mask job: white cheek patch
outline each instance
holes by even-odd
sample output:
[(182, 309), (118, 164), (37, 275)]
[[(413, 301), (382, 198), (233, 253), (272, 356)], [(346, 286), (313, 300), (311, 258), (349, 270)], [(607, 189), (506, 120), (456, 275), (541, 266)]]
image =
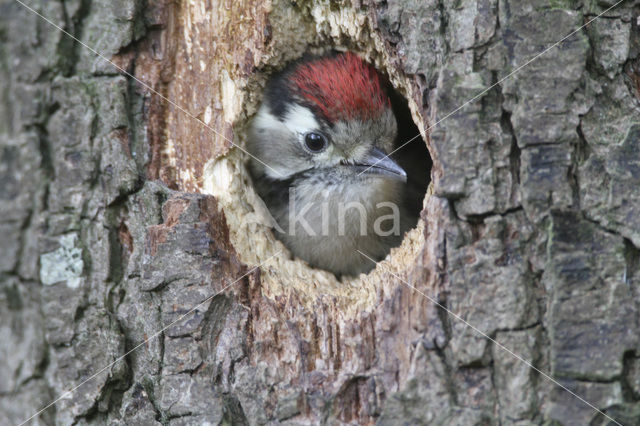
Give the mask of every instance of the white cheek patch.
[(298, 105), (292, 105), (287, 112), (284, 121), (285, 126), (292, 132), (299, 134), (303, 134), (312, 130), (319, 128), (319, 124), (316, 120), (312, 112), (308, 108)]
[(282, 121), (272, 114), (268, 107), (264, 105), (259, 108), (254, 124), (257, 128), (264, 129), (271, 129), (281, 131), (288, 131), (296, 135), (300, 135), (319, 128), (319, 124), (316, 120), (312, 112), (308, 108), (295, 104), (288, 109), (283, 121)]
[[(281, 135), (290, 134), (294, 136), (300, 142), (302, 138), (302, 135), (310, 131), (320, 127), (313, 114), (308, 108), (295, 104), (290, 106), (282, 121), (272, 114), (269, 108), (263, 104), (260, 108), (257, 114), (253, 125), (257, 131), (264, 130), (280, 133)], [(292, 172), (284, 166), (280, 167), (274, 164), (270, 164), (270, 167), (265, 169), (265, 173), (270, 177), (280, 179), (287, 176)], [(277, 174), (274, 173), (273, 169), (277, 170)]]
[(276, 117), (273, 115), (265, 105), (262, 105), (259, 110), (257, 114), (254, 122), (254, 126), (259, 129), (269, 130), (269, 129), (282, 131), (287, 129), (285, 125)]

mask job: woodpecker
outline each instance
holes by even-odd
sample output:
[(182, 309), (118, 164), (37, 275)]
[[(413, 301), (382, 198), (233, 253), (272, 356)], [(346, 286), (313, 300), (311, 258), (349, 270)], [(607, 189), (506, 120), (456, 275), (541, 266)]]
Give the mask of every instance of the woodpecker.
[(255, 187), (277, 223), (276, 235), (294, 254), (314, 267), (330, 271), (339, 276), (354, 276), (376, 266), (359, 251), (376, 260), (382, 260), (392, 248), (400, 243), (404, 232), (413, 226), (406, 211), (404, 200), (407, 175), (402, 167), (389, 156), (397, 137), (397, 123), (384, 80), (374, 67), (351, 52), (316, 56), (308, 56), (292, 64), (269, 80), (264, 91), (263, 101), (250, 126), (247, 146), (251, 155), (250, 168)]

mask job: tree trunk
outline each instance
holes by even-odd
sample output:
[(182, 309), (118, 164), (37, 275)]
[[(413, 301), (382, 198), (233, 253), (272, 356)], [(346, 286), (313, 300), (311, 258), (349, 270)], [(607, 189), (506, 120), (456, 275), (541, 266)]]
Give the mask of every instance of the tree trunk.
[[(580, 29), (615, 1), (418, 0), (149, 2), (129, 0), (28, 1), (30, 7), (80, 40), (75, 41), (14, 0), (0, 0), (0, 304), (0, 424), (18, 424), (30, 418), (36, 424), (519, 424), (605, 424), (608, 416), (625, 425), (640, 424), (640, 2), (626, 1)], [(262, 221), (242, 150), (248, 120), (256, 111), (267, 76), (307, 51), (329, 47), (356, 51), (375, 64), (406, 98), (433, 160), (432, 180), (418, 227), (370, 274), (342, 281), (291, 258)], [(128, 76), (81, 45), (86, 44), (128, 72)], [(566, 40), (533, 59), (576, 29)]]

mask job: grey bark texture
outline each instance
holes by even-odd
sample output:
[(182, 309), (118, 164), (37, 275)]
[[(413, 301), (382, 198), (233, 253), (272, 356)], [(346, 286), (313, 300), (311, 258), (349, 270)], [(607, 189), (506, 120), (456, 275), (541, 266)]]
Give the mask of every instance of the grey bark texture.
[[(390, 275), (395, 290), (380, 295), (379, 307), (348, 322), (319, 302), (316, 311), (304, 310), (293, 297), (269, 298), (261, 294), (260, 272), (243, 263), (230, 242), (226, 219), (213, 196), (175, 191), (155, 179), (164, 175), (153, 138), (163, 138), (162, 101), (13, 0), (0, 0), (0, 424), (18, 424), (113, 361), (119, 360), (32, 420), (33, 424), (324, 424), (561, 425), (610, 424), (601, 414)], [(448, 117), (451, 112), (613, 4), (614, 0), (459, 0), (367, 0), (334, 3), (331, 8), (362, 10), (402, 72), (421, 90), (420, 114), (434, 124), (427, 139), (434, 163), (432, 207), (422, 213), (426, 231), (437, 237), (437, 268), (412, 265), (411, 282), (459, 316), (625, 426), (640, 423), (640, 1), (626, 1)], [(171, 41), (163, 38), (183, 3), (112, 0), (30, 1), (30, 6), (107, 57), (153, 80), (158, 91), (175, 76), (148, 64), (171, 55)], [(159, 330), (238, 279), (234, 285), (156, 336)], [(436, 277), (437, 288), (425, 289), (427, 277)]]

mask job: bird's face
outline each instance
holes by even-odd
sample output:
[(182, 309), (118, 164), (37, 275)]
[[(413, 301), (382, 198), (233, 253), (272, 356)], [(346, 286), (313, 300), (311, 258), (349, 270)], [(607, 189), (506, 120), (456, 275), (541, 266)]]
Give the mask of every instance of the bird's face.
[(406, 180), (406, 174), (392, 159), (385, 156), (391, 151), (397, 132), (397, 124), (379, 76), (375, 70), (351, 53), (300, 62), (270, 82), (267, 88), (265, 99), (253, 123), (249, 150), (265, 164), (254, 162), (253, 166), (269, 178), (279, 180), (289, 179), (302, 174), (345, 182), (362, 183), (378, 179)]

